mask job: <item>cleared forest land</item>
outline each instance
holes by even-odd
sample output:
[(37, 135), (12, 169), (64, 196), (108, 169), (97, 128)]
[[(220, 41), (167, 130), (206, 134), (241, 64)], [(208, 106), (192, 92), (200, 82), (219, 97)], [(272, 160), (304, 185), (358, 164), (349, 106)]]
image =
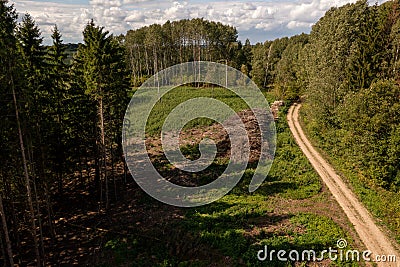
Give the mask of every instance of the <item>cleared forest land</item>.
[[(312, 250), (319, 251), (336, 247), (338, 239), (346, 239), (350, 248), (364, 249), (355, 232), (343, 211), (334, 199), (295, 142), (285, 119), (288, 107), (282, 107), (280, 119), (276, 121), (277, 135), (277, 149), (274, 164), (263, 185), (252, 194), (247, 191), (256, 163), (251, 160), (240, 183), (225, 197), (209, 205), (190, 209), (173, 207), (157, 201), (150, 197), (128, 176), (125, 184), (123, 167), (117, 164), (116, 193), (110, 183), (110, 206), (108, 210), (99, 209), (98, 199), (93, 197), (96, 192), (80, 183), (81, 177), (77, 176), (75, 181), (65, 185), (63, 196), (55, 200), (53, 207), (55, 224), (57, 228), (55, 239), (44, 239), (47, 249), (46, 266), (70, 265), (74, 264), (92, 266), (363, 266), (363, 263), (324, 260), (320, 262), (279, 262), (275, 256), (272, 261), (259, 261), (256, 254), (267, 245), (269, 250)], [(175, 89), (163, 97), (161, 102), (154, 107), (148, 126), (149, 134), (147, 141), (148, 152), (159, 172), (176, 183), (191, 186), (208, 183), (226, 169), (230, 146), (221, 140), (223, 135), (211, 121), (202, 119), (196, 120), (183, 129), (181, 150), (186, 157), (192, 159), (199, 157), (198, 143), (205, 137), (215, 138), (220, 152), (211, 166), (202, 173), (190, 174), (179, 171), (165, 161), (158, 134), (164, 118), (166, 107), (172, 108), (185, 100), (200, 96), (213, 97), (231, 106), (246, 121), (247, 107), (242, 101), (227, 89), (209, 87), (205, 88), (183, 87)], [(270, 94), (265, 93), (268, 100), (273, 100)], [(26, 249), (27, 259), (32, 251)], [(22, 246), (27, 243), (24, 239)], [(24, 265), (32, 264), (27, 261)]]
[[(92, 238), (87, 241), (97, 248), (90, 248), (88, 255), (83, 255), (77, 262), (101, 266), (192, 266), (287, 266), (294, 263), (280, 262), (275, 258), (273, 262), (262, 262), (257, 259), (257, 252), (267, 245), (270, 249), (303, 250), (313, 249), (319, 251), (335, 246), (338, 239), (345, 238), (352, 247), (359, 247), (360, 243), (341, 209), (323, 185), (312, 167), (304, 156), (291, 135), (284, 116), (277, 123), (277, 150), (274, 164), (264, 184), (254, 193), (248, 193), (248, 185), (254, 171), (253, 164), (249, 164), (244, 176), (231, 193), (218, 201), (209, 205), (192, 209), (176, 208), (161, 203), (149, 197), (134, 182), (130, 182), (125, 192), (121, 193), (119, 201), (112, 205), (108, 214), (97, 214), (93, 211), (89, 216), (75, 215), (67, 223), (82, 233), (95, 217), (98, 222)], [(177, 171), (174, 167), (165, 163), (160, 153), (161, 147), (157, 139), (158, 127), (152, 122), (153, 135), (148, 138), (147, 147), (154, 164), (162, 174), (175, 177), (175, 182), (189, 181), (194, 185), (208, 182), (226, 168), (226, 153), (219, 153), (210, 168), (199, 174), (188, 174)], [(162, 99), (153, 110), (151, 121), (160, 121), (164, 114), (161, 110), (168, 106), (173, 107), (185, 98), (208, 95), (213, 96), (240, 111), (246, 108), (239, 98), (233, 96), (228, 90), (220, 88), (176, 88)], [(212, 135), (214, 125), (208, 121), (194, 121), (192, 125), (187, 126), (181, 134), (189, 142), (181, 148), (184, 154), (189, 158), (199, 157), (197, 143), (205, 136), (220, 138), (220, 134)], [(331, 262), (327, 259), (318, 263), (303, 263), (303, 266), (343, 266), (345, 262)], [(219, 149), (229, 149), (229, 145), (223, 144)], [(358, 266), (356, 262), (347, 264)]]

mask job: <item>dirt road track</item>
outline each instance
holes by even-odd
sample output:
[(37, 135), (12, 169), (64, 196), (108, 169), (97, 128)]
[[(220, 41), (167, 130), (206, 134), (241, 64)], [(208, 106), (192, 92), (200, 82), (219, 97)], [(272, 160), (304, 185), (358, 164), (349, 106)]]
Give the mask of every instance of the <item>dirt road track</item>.
[(371, 260), (375, 260), (375, 256), (386, 255), (396, 255), (397, 263), (376, 263), (380, 266), (389, 266), (400, 267), (400, 255), (397, 247), (376, 224), (372, 216), (362, 204), (353, 192), (336, 172), (330, 164), (324, 160), (322, 156), (317, 152), (305, 135), (298, 121), (300, 105), (293, 105), (290, 109), (287, 117), (290, 128), (296, 141), (302, 150), (331, 192), (353, 225), (361, 240), (368, 250), (372, 252)]

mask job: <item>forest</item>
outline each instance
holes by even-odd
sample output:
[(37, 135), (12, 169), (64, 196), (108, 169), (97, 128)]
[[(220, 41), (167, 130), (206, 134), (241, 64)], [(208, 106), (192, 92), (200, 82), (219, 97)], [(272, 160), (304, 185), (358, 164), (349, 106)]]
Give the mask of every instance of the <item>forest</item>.
[[(400, 241), (400, 62), (400, 1), (389, 1), (381, 5), (369, 5), (366, 0), (353, 4), (331, 8), (312, 28), (311, 33), (251, 44), (249, 40), (241, 42), (235, 27), (202, 19), (171, 21), (128, 31), (125, 35), (115, 36), (92, 20), (83, 29), (83, 42), (78, 45), (65, 44), (59, 29), (54, 25), (51, 45), (46, 46), (40, 30), (32, 16), (26, 14), (19, 20), (14, 6), (6, 1), (0, 1), (0, 198), (1, 234), (0, 261), (5, 266), (53, 266), (79, 264), (102, 266), (107, 258), (125, 258), (144, 266), (177, 266), (183, 259), (170, 243), (183, 241), (179, 238), (162, 243), (159, 254), (145, 254), (139, 247), (152, 247), (148, 238), (158, 241), (158, 232), (125, 229), (109, 230), (104, 226), (122, 223), (111, 220), (117, 211), (123, 213), (122, 201), (136, 196), (139, 205), (150, 205), (148, 209), (165, 209), (155, 216), (187, 216), (188, 220), (178, 227), (161, 220), (167, 230), (175, 229), (172, 235), (180, 235), (188, 229), (203, 231), (204, 225), (216, 223), (204, 221), (203, 226), (192, 224), (197, 215), (194, 211), (186, 215), (180, 215), (183, 211), (158, 206), (141, 193), (131, 178), (125, 163), (122, 148), (122, 129), (124, 115), (131, 96), (140, 85), (157, 72), (180, 63), (195, 61), (210, 61), (226, 64), (246, 74), (260, 87), (267, 98), (283, 100), (288, 104), (304, 100), (303, 122), (314, 140), (344, 172), (353, 174), (355, 186), (375, 215), (380, 216)], [(285, 189), (264, 189), (270, 193), (282, 193), (283, 198), (305, 199), (320, 191), (317, 179), (289, 136), (285, 122), (278, 122), (279, 143), (275, 177), (299, 175), (298, 191), (289, 186)], [(196, 243), (201, 249), (208, 244), (244, 265), (253, 266), (247, 249), (256, 243), (234, 232), (223, 238), (238, 246), (224, 250), (225, 243), (210, 234), (202, 235), (204, 243)], [(253, 212), (267, 212), (254, 203), (264, 198), (240, 198), (230, 198), (230, 205), (238, 205), (238, 220), (220, 216), (231, 224), (244, 222), (249, 211), (240, 204), (254, 205)], [(312, 226), (308, 221), (321, 220), (326, 227), (335, 228), (329, 220), (300, 215), (289, 219), (291, 223)], [(298, 156), (301, 172), (283, 166)], [(203, 213), (218, 214), (220, 206), (212, 206)], [(217, 89), (219, 97), (229, 99), (222, 87)], [(127, 255), (130, 247), (138, 247), (139, 253)], [(79, 225), (70, 221), (74, 216), (85, 222)], [(196, 240), (198, 232), (190, 233), (187, 240)], [(239, 260), (238, 250), (245, 255)], [(144, 261), (145, 256), (152, 258), (149, 262)], [(329, 243), (322, 240), (319, 246)]]

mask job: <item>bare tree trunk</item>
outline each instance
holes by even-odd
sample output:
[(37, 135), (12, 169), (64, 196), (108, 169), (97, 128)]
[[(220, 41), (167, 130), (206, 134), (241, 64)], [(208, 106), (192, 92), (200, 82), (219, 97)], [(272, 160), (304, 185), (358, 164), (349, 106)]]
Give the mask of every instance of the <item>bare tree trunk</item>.
[(113, 181), (114, 193), (115, 201), (119, 200), (118, 199), (117, 196), (117, 192), (115, 175), (115, 171), (114, 164), (115, 164), (114, 159), (114, 154), (113, 145), (112, 141), (110, 146), (111, 162), (111, 173)]
[(131, 72), (133, 75), (133, 77), (135, 85), (135, 87), (138, 80), (137, 75), (137, 67), (135, 63), (135, 60), (133, 51), (133, 47), (131, 45), (129, 48), (129, 60), (131, 71)]
[(153, 45), (153, 49), (154, 65), (154, 70), (156, 77), (155, 81), (157, 84), (157, 89), (159, 100), (161, 103), (160, 91), (160, 87), (158, 65), (158, 56), (155, 45), (154, 47)]
[(55, 226), (54, 221), (54, 217), (52, 205), (50, 197), (50, 193), (48, 189), (48, 185), (46, 182), (44, 186), (46, 202), (46, 206), (48, 217), (49, 228), (52, 239), (54, 240), (56, 236)]
[[(198, 79), (201, 80), (201, 63), (200, 65), (201, 57), (201, 43), (199, 40), (198, 49), (198, 59), (199, 63), (198, 70)], [(198, 84), (198, 87), (200, 87), (200, 81)]]
[[(165, 50), (167, 49), (165, 48), (164, 47), (163, 54), (163, 61), (162, 65), (161, 70), (163, 70), (169, 67), (170, 65), (168, 64), (167, 55)], [(167, 79), (166, 75), (164, 75), (162, 76), (163, 80), (163, 84), (167, 84)]]
[(7, 252), (9, 260), (10, 266), (14, 266), (13, 254), (12, 250), (11, 241), (10, 241), (8, 229), (7, 222), (4, 210), (2, 198), (1, 193), (0, 195), (0, 213), (2, 224), (4, 234), (6, 245)]
[(124, 156), (123, 164), (124, 166), (123, 165), (124, 169), (124, 182), (126, 186), (127, 183), (127, 174), (128, 176), (127, 169), (126, 160)]
[[(37, 190), (37, 186), (35, 177), (34, 176), (32, 183), (33, 181), (33, 186), (35, 198), (37, 214), (38, 224), (40, 236), (40, 244), (42, 256), (42, 265), (45, 266), (46, 264), (46, 256), (44, 248), (43, 230), (42, 225), (42, 215), (40, 209), (40, 201), (39, 196)], [(45, 156), (43, 148), (43, 144), (40, 132), (40, 127), (38, 123), (37, 126), (37, 133), (39, 141), (40, 149), (39, 147), (40, 154), (40, 158), (41, 162), (39, 170), (39, 176), (41, 181), (43, 181), (44, 186), (42, 187), (47, 187), (47, 181), (45, 171)]]
[(40, 243), (41, 253), (42, 259), (42, 263), (44, 267), (46, 264), (46, 257), (44, 249), (43, 231), (42, 226), (41, 214), (40, 210), (39, 199), (37, 191), (36, 182), (34, 178), (33, 180), (33, 186), (35, 198), (37, 213), (38, 222), (40, 238), (39, 237)]
[[(57, 171), (58, 189), (58, 193), (62, 195), (63, 193), (63, 178), (65, 155), (63, 143), (61, 138), (62, 134), (58, 134), (57, 137), (57, 154), (56, 158), (57, 162)], [(59, 128), (59, 129), (62, 133), (64, 129), (64, 125), (63, 120), (61, 113), (62, 111), (61, 109), (62, 105), (61, 101), (63, 97), (62, 98), (62, 94), (61, 90), (57, 90), (59, 91), (58, 96), (56, 112), (57, 114), (57, 121)], [(59, 81), (57, 81), (57, 88), (62, 88), (62, 83)]]
[[(11, 213), (12, 222), (11, 223), (11, 227), (15, 243), (17, 254), (21, 254), (21, 241), (20, 234), (17, 229), (18, 229), (18, 224), (17, 226), (18, 220), (16, 214), (16, 210), (15, 203), (14, 194), (10, 192), (12, 191), (11, 188), (9, 181), (7, 179), (2, 182), (5, 184), (5, 194), (10, 197)], [(20, 264), (20, 259), (16, 258), (18, 259), (18, 263)]]
[[(191, 36), (192, 40), (191, 39), (192, 50), (192, 54), (193, 60), (192, 65), (194, 73), (194, 77), (196, 80), (197, 74), (196, 57), (196, 50), (195, 37), (193, 36)], [(196, 83), (193, 85), (196, 86)]]
[(105, 187), (106, 193), (105, 191), (106, 205), (106, 210), (108, 209), (109, 205), (109, 198), (108, 194), (109, 192), (108, 183), (106, 155), (105, 133), (104, 118), (104, 116), (103, 97), (101, 96), (99, 100), (99, 110), (100, 122), (101, 140), (102, 160), (102, 168), (100, 169), (104, 169), (101, 172), (105, 182)]
[(146, 58), (145, 62), (146, 61), (147, 74), (149, 77), (150, 73), (150, 72), (148, 60), (148, 54), (147, 47), (145, 47), (145, 60)]
[(139, 73), (140, 81), (140, 85), (143, 79), (142, 61), (141, 50), (139, 49), (142, 49), (138, 46), (137, 45), (138, 57)]
[[(180, 60), (180, 64), (183, 64), (183, 47), (182, 42), (183, 42), (185, 41), (180, 41), (179, 54)], [(181, 83), (183, 83), (183, 72), (182, 67), (178, 68), (180, 69)]]
[[(39, 241), (38, 241), (34, 210), (31, 191), (30, 181), (28, 169), (28, 165), (25, 153), (25, 149), (21, 127), (19, 115), (19, 111), (17, 101), (14, 82), (12, 75), (10, 75), (11, 79), (11, 85), (15, 110), (16, 119), (19, 138), (21, 153), (24, 172), (25, 181), (27, 193), (27, 198), (29, 209), (30, 217), (32, 228), (32, 232), (35, 250), (36, 258), (36, 265), (39, 267), (41, 266), (41, 261), (39, 249)], [(12, 66), (9, 66), (10, 71)]]
[(271, 44), (269, 48), (268, 56), (267, 59), (267, 63), (265, 76), (264, 83), (264, 88), (266, 88), (268, 77), (268, 75), (270, 64), (271, 51), (272, 51), (273, 44)]
[[(100, 161), (98, 155), (100, 152), (98, 144), (98, 142), (96, 139), (96, 143), (95, 150), (96, 154), (94, 158), (95, 158), (95, 189), (97, 193), (97, 197), (100, 197), (100, 204), (102, 201), (102, 185), (100, 171)], [(90, 176), (90, 170), (88, 167), (88, 173)], [(87, 160), (87, 158), (85, 162), (89, 162)]]
[(6, 267), (7, 267), (7, 253), (6, 251), (4, 242), (5, 242), (2, 237), (2, 235), (0, 235), (0, 246), (1, 252), (0, 256), (3, 260), (4, 257), (4, 259), (3, 263), (4, 262), (3, 266)]
[(395, 79), (396, 77), (396, 67), (398, 66), (396, 66), (398, 58), (399, 52), (399, 45), (397, 45), (396, 48), (396, 50), (394, 62), (393, 67), (394, 65), (393, 72)]

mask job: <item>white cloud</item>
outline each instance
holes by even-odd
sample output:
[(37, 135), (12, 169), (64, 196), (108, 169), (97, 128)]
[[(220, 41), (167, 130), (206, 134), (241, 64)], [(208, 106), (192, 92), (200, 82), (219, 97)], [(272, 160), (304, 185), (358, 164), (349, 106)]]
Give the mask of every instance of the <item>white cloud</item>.
[(136, 11), (131, 11), (128, 16), (124, 19), (124, 21), (129, 23), (132, 22), (144, 22), (146, 17), (145, 16), (142, 12)]
[(187, 2), (181, 2), (183, 3), (177, 2), (173, 2), (173, 6), (165, 10), (163, 15), (164, 19), (174, 20), (184, 18), (186, 18), (190, 16), (190, 9), (191, 8), (187, 7)]
[(256, 30), (257, 29), (261, 29), (266, 31), (270, 31), (274, 29), (274, 28), (278, 28), (279, 24), (270, 22), (261, 22), (255, 25)]
[(252, 19), (262, 19), (268, 17), (274, 13), (276, 13), (276, 11), (271, 9), (270, 7), (266, 6), (258, 6), (252, 13)]
[(243, 9), (246, 10), (256, 10), (256, 6), (254, 4), (250, 3), (246, 3), (243, 5)]
[(122, 2), (118, 0), (90, 0), (90, 5), (99, 6), (104, 6), (115, 7), (115, 6), (119, 7), (123, 4), (120, 3)]
[(287, 24), (287, 28), (292, 30), (295, 29), (307, 29), (311, 27), (312, 25), (312, 23), (302, 22), (295, 21), (291, 21)]
[(123, 3), (126, 4), (135, 4), (142, 3), (155, 2), (159, 2), (156, 0), (123, 0)]
[[(82, 40), (81, 33), (88, 20), (93, 19), (98, 23), (114, 34), (125, 33), (128, 29), (136, 28), (155, 23), (163, 23), (169, 20), (202, 17), (206, 19), (224, 23), (237, 27), (239, 31), (243, 31), (247, 33), (264, 31), (266, 36), (282, 36), (282, 33), (297, 33), (310, 30), (312, 25), (332, 6), (340, 6), (357, 0), (297, 0), (275, 1), (260, 0), (252, 2), (210, 0), (202, 2), (189, 0), (184, 1), (170, 0), (89, 0), (88, 4), (84, 5), (45, 2), (29, 0), (13, 0), (17, 11), (21, 13), (29, 12), (36, 20), (49, 44), (52, 25), (58, 24), (66, 41), (76, 42)], [(260, 41), (266, 39), (261, 35), (256, 39), (252, 33), (248, 35), (253, 37), (253, 41)]]

